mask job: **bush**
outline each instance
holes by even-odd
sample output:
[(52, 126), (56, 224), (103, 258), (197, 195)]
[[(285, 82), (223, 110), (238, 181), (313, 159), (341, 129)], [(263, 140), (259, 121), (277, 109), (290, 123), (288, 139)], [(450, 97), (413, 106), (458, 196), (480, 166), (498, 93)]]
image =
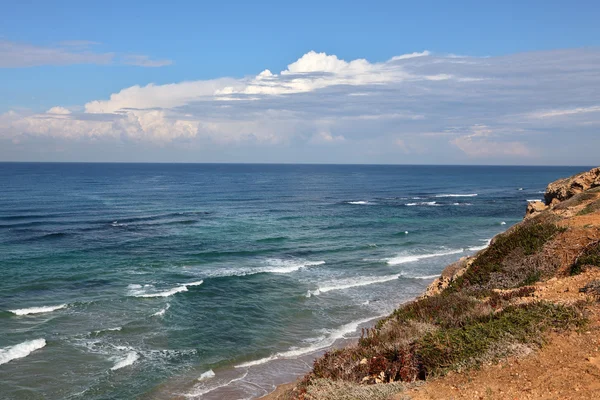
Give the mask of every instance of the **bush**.
[(600, 241), (589, 246), (584, 250), (571, 267), (570, 271), (570, 275), (575, 275), (580, 274), (584, 270), (586, 266), (591, 266), (600, 267)]
[(578, 216), (585, 215), (600, 211), (600, 199), (589, 204), (577, 214)]
[[(504, 263), (509, 256), (516, 254), (519, 261), (524, 257), (532, 255), (541, 250), (544, 244), (557, 233), (563, 230), (554, 224), (544, 223), (530, 223), (524, 224), (497, 237), (493, 243), (477, 257), (465, 273), (451, 284), (447, 290), (454, 291), (470, 286), (485, 288), (491, 285), (498, 286), (496, 282), (490, 282), (492, 275), (502, 274), (507, 269)], [(539, 279), (535, 271), (528, 271), (525, 279), (517, 286), (530, 284), (535, 279)]]
[(448, 371), (466, 366), (474, 366), (481, 362), (482, 356), (486, 356), (489, 361), (495, 360), (497, 355), (488, 353), (494, 343), (517, 343), (541, 345), (541, 333), (549, 329), (556, 329), (561, 330), (574, 326), (581, 326), (584, 322), (580, 315), (580, 311), (574, 308), (545, 302), (538, 302), (520, 306), (510, 306), (497, 314), (460, 328), (441, 329), (435, 332), (427, 334), (417, 342), (417, 352), (426, 376), (444, 373)]

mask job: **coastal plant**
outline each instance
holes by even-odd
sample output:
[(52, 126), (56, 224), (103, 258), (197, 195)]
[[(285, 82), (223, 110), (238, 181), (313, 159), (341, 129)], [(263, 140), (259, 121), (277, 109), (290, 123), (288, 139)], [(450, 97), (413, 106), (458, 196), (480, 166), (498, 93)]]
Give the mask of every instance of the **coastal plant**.
[(600, 211), (600, 200), (597, 200), (589, 204), (584, 208), (577, 214), (579, 216), (586, 215)]
[[(529, 223), (517, 227), (497, 237), (486, 250), (480, 253), (463, 275), (456, 279), (446, 290), (451, 291), (457, 291), (470, 286), (478, 288), (516, 286), (530, 284), (537, 275), (532, 275), (531, 268), (523, 262), (524, 258), (533, 255), (541, 250), (545, 243), (549, 241), (555, 234), (564, 230), (556, 225), (549, 223)], [(512, 275), (518, 277), (525, 274), (516, 284), (514, 279), (509, 279), (503, 284), (502, 280)], [(518, 269), (522, 270), (517, 275)]]
[(579, 256), (571, 267), (570, 270), (570, 275), (577, 275), (584, 271), (585, 268), (589, 266), (600, 267), (600, 242), (595, 242), (584, 249), (584, 250)]
[(572, 327), (581, 326), (584, 322), (581, 312), (577, 307), (558, 305), (546, 302), (536, 302), (517, 306), (510, 306), (498, 313), (460, 328), (441, 329), (425, 335), (417, 341), (417, 351), (426, 376), (442, 374), (461, 367), (469, 367), (476, 366), (484, 353), (491, 360), (497, 358), (489, 351), (495, 343), (515, 343), (541, 345), (543, 341), (542, 333), (549, 329), (562, 330)]
[(566, 200), (561, 202), (554, 206), (554, 210), (564, 210), (581, 205), (583, 203), (595, 199), (596, 195), (587, 191), (585, 192), (579, 193)]

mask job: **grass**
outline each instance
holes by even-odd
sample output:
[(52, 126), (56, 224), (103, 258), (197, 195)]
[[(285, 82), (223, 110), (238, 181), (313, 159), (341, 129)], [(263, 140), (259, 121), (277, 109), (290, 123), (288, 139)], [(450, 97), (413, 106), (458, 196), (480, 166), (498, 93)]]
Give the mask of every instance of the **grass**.
[(521, 306), (510, 306), (499, 313), (487, 317), (461, 328), (441, 329), (435, 332), (427, 334), (419, 340), (417, 347), (422, 366), (427, 376), (442, 374), (452, 370), (467, 366), (476, 366), (485, 361), (493, 361), (497, 358), (498, 348), (490, 353), (496, 343), (516, 343), (541, 345), (541, 334), (550, 328), (562, 330), (574, 326), (581, 326), (583, 322), (577, 309), (545, 302), (537, 302)]
[(597, 242), (586, 248), (577, 259), (571, 267), (570, 271), (570, 275), (577, 275), (584, 271), (584, 269), (588, 266), (600, 267), (600, 242)]

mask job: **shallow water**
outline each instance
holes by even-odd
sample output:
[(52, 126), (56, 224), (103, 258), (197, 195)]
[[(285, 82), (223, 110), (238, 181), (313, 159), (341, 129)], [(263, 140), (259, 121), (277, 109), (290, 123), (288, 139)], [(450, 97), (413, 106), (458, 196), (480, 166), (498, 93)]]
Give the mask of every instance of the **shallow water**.
[(163, 398), (180, 395), (192, 398), (254, 398), (305, 371), (315, 355), (330, 346), (356, 337), (358, 329), (420, 293), (446, 264), (485, 247), (489, 239), (521, 219), (528, 200), (540, 198), (547, 182), (589, 168), (585, 167), (505, 167), (109, 164), (0, 164), (0, 394), (11, 399), (50, 399)]

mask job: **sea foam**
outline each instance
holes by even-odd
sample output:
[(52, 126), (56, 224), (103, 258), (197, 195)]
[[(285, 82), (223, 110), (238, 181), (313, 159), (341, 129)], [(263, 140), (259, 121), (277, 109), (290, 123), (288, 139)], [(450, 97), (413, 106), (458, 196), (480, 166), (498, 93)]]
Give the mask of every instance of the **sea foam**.
[(201, 374), (198, 380), (201, 381), (213, 378), (215, 377), (215, 374), (212, 369)]
[(464, 251), (461, 249), (454, 249), (450, 250), (436, 253), (423, 254), (409, 255), (404, 255), (390, 258), (386, 259), (388, 265), (395, 265), (413, 262), (423, 259), (437, 257), (462, 253)]
[(326, 348), (331, 346), (338, 340), (346, 337), (350, 334), (356, 332), (359, 326), (373, 320), (384, 317), (381, 315), (379, 316), (363, 319), (351, 322), (333, 330), (330, 330), (328, 335), (308, 346), (300, 348), (294, 348), (287, 351), (276, 353), (271, 356), (252, 361), (242, 363), (235, 366), (235, 368), (246, 368), (262, 364), (279, 359), (287, 359), (296, 358), (303, 355), (312, 353)]
[(439, 194), (434, 197), (440, 198), (455, 197), (474, 197), (479, 195), (475, 193), (471, 193), (473, 194)]
[(147, 293), (148, 288), (152, 289), (154, 285), (146, 285), (142, 286), (137, 284), (129, 285), (129, 295), (135, 297), (145, 298), (164, 297), (168, 297), (178, 293), (184, 292), (188, 292), (188, 287), (194, 286), (198, 286), (202, 284), (203, 280), (198, 281), (184, 284), (165, 291)]
[(347, 279), (331, 282), (322, 286), (320, 286), (314, 291), (309, 290), (306, 295), (306, 297), (316, 296), (328, 292), (338, 290), (342, 290), (357, 287), (369, 285), (386, 282), (398, 279), (401, 275), (397, 274), (396, 275), (392, 275), (380, 277), (359, 277)]
[(347, 204), (354, 205), (367, 205), (374, 204), (368, 201), (349, 201), (345, 203)]
[(12, 346), (7, 347), (0, 349), (0, 365), (4, 364), (16, 359), (23, 358), (27, 356), (34, 351), (45, 347), (46, 343), (45, 339), (37, 339), (28, 341)]
[(135, 363), (139, 358), (139, 354), (134, 351), (131, 351), (124, 357), (118, 360), (115, 364), (111, 369), (112, 371), (117, 370), (131, 365)]
[(8, 310), (10, 312), (16, 315), (20, 316), (25, 315), (42, 313), (46, 313), (65, 308), (67, 307), (67, 304), (60, 304), (62, 305), (53, 306), (49, 306), (35, 307), (22, 309)]

